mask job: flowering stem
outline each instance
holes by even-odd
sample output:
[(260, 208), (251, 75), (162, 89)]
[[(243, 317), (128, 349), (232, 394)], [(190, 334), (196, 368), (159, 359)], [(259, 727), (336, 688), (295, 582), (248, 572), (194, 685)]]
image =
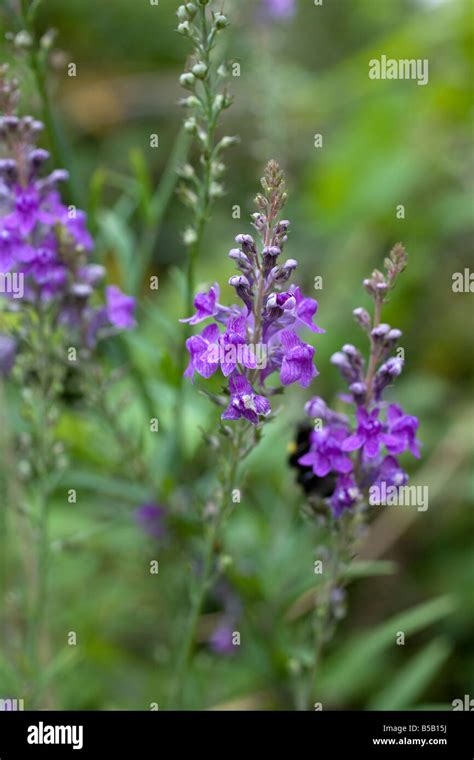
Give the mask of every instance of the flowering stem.
[[(369, 406), (372, 396), (372, 389), (374, 377), (377, 367), (378, 357), (373, 338), (371, 338), (371, 348), (368, 368), (365, 382), (367, 390), (366, 393), (366, 407)], [(376, 298), (375, 302), (374, 315), (372, 329), (378, 327), (381, 321), (381, 313), (383, 302), (381, 298)]]
[(314, 648), (313, 661), (308, 676), (307, 686), (297, 701), (298, 710), (313, 709), (313, 699), (312, 695), (325, 644), (331, 637), (334, 631), (337, 620), (333, 613), (331, 596), (334, 591), (342, 591), (346, 584), (346, 569), (352, 558), (355, 516), (347, 516), (347, 522), (332, 520), (329, 531), (330, 554), (326, 562), (329, 566), (328, 571), (324, 573), (326, 579), (320, 593), (317, 597), (317, 605), (314, 612), (313, 630), (314, 638)]
[[(208, 527), (206, 535), (200, 580), (195, 593), (189, 618), (176, 663), (176, 667), (172, 683), (169, 700), (170, 705), (179, 708), (182, 703), (183, 694), (186, 678), (190, 663), (199, 620), (206, 595), (211, 583), (216, 577), (213, 571), (213, 561), (216, 541), (225, 519), (229, 516), (228, 500), (230, 491), (235, 485), (238, 467), (243, 458), (247, 455), (249, 449), (242, 450), (242, 445), (245, 435), (249, 429), (247, 424), (238, 427), (232, 439), (231, 449), (227, 456), (222, 458), (221, 463), (223, 472), (220, 485), (220, 501), (218, 511)], [(231, 464), (226, 467), (228, 460)]]
[(69, 175), (65, 183), (72, 203), (77, 206), (81, 206), (81, 194), (77, 183), (71, 169), (72, 165), (71, 157), (58, 127), (56, 118), (53, 110), (46, 80), (44, 57), (40, 51), (40, 44), (35, 27), (35, 13), (39, 4), (35, 3), (29, 7), (27, 0), (22, 0), (20, 8), (22, 22), (31, 39), (31, 47), (28, 52), (28, 61), (33, 74), (41, 105), (42, 118), (46, 128), (51, 152), (56, 166), (67, 166)]

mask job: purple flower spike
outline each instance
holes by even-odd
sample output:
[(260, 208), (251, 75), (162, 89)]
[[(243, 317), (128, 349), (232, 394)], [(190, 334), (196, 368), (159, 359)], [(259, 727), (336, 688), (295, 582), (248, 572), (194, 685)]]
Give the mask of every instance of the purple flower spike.
[(107, 314), (108, 318), (112, 325), (120, 329), (131, 329), (135, 324), (134, 311), (135, 313), (135, 299), (122, 293), (122, 291), (117, 286), (108, 286), (106, 290)]
[(286, 330), (281, 333), (280, 338), (284, 352), (284, 356), (280, 374), (280, 378), (283, 385), (288, 385), (298, 381), (302, 387), (307, 388), (310, 384), (312, 380), (318, 373), (313, 363), (314, 352), (314, 348), (300, 340), (298, 336), (292, 331)]
[(199, 292), (194, 299), (194, 305), (196, 309), (196, 313), (192, 316), (186, 319), (178, 320), (183, 323), (188, 323), (192, 325), (197, 324), (207, 319), (216, 315), (220, 291), (218, 283), (215, 283), (209, 290), (208, 292)]
[(229, 405), (225, 412), (220, 417), (226, 420), (236, 420), (242, 417), (246, 419), (253, 424), (258, 424), (259, 416), (267, 416), (271, 411), (269, 402), (265, 397), (255, 394), (249, 381), (238, 373), (236, 373), (230, 377), (229, 385), (231, 396), (231, 400)]

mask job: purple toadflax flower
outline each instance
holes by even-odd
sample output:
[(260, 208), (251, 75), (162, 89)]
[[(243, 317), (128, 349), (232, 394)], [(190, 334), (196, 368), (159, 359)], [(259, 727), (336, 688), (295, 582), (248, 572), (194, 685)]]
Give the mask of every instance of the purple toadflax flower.
[(398, 243), (385, 261), (386, 275), (377, 270), (363, 283), (376, 304), (373, 322), (367, 311), (361, 307), (354, 310), (355, 319), (370, 338), (370, 355), (367, 367), (360, 351), (349, 343), (331, 357), (331, 361), (339, 370), (348, 387), (348, 393), (341, 396), (342, 400), (355, 406), (355, 430), (351, 429), (349, 417), (331, 410), (322, 399), (315, 397), (306, 404), (305, 410), (309, 416), (319, 420), (323, 426), (313, 431), (306, 429), (303, 441), (299, 433), (298, 448), (303, 454), (290, 462), (300, 470), (299, 479), (306, 491), (330, 508), (335, 519), (362, 501), (364, 491), (372, 485), (403, 486), (409, 479), (395, 456), (409, 450), (413, 456), (420, 457), (420, 444), (417, 439), (418, 421), (416, 417), (407, 414), (396, 404), (385, 404), (383, 394), (403, 370), (403, 361), (397, 356), (388, 356), (401, 336), (401, 332), (380, 321), (382, 305), (406, 264), (406, 252)]
[(194, 325), (212, 319), (199, 335), (192, 336), (185, 343), (191, 359), (184, 375), (192, 379), (196, 373), (207, 379), (220, 369), (224, 377), (229, 377), (230, 404), (221, 417), (229, 421), (243, 417), (256, 425), (261, 417), (270, 414), (270, 405), (266, 397), (273, 391), (265, 389), (266, 379), (278, 371), (281, 384), (285, 386), (295, 383), (307, 388), (318, 373), (313, 363), (315, 348), (300, 337), (299, 332), (309, 330), (314, 333), (325, 332), (313, 322), (318, 306), (315, 300), (304, 296), (296, 285), (286, 286), (298, 263), (293, 259), (278, 263), (288, 236), (289, 220), (278, 219), (286, 200), (283, 175), (276, 161), (269, 161), (262, 183), (264, 192), (256, 197), (257, 211), (253, 216), (253, 225), (261, 239), (261, 251), (254, 237), (248, 234), (237, 235), (236, 242), (240, 247), (231, 249), (229, 256), (236, 264), (239, 273), (228, 280), (242, 304), (226, 306), (219, 303), (220, 292), (217, 282), (206, 292), (200, 292), (194, 300), (196, 313), (183, 321)]
[(257, 424), (260, 416), (267, 416), (270, 412), (270, 405), (267, 399), (263, 396), (255, 394), (249, 381), (245, 377), (235, 372), (230, 379), (230, 403), (226, 410), (222, 415), (222, 419), (229, 420), (236, 420), (243, 417), (253, 424)]

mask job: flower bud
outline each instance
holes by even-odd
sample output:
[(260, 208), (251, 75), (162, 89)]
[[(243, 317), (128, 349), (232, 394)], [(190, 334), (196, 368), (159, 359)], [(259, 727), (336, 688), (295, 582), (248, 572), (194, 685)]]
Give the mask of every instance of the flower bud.
[(371, 321), (369, 313), (362, 307), (359, 307), (353, 310), (353, 315), (360, 326), (360, 327), (366, 331), (369, 331), (371, 326)]
[(231, 147), (239, 143), (239, 138), (236, 136), (224, 136), (218, 144), (217, 146), (217, 150), (226, 148)]
[(180, 76), (179, 81), (182, 87), (189, 89), (194, 89), (196, 79), (194, 75), (190, 72), (185, 72)]
[(201, 62), (199, 62), (194, 65), (191, 70), (194, 75), (195, 76), (199, 79), (204, 79), (207, 75), (208, 69), (205, 63)]
[(189, 117), (191, 118), (186, 119), (184, 123), (184, 130), (191, 134), (196, 134), (198, 130), (198, 125), (196, 119), (193, 117)]
[(255, 242), (251, 235), (247, 234), (240, 234), (235, 237), (235, 241), (242, 246), (243, 251), (248, 255), (254, 257), (257, 255), (257, 250)]
[(190, 32), (190, 26), (188, 21), (186, 20), (178, 25), (177, 29), (178, 33), (183, 35), (185, 36), (189, 36)]
[(354, 402), (359, 406), (365, 403), (366, 395), (366, 391), (367, 389), (365, 383), (361, 382), (354, 382), (348, 387), (353, 396)]
[(216, 29), (221, 30), (230, 24), (229, 23), (227, 17), (220, 13), (216, 13), (214, 17), (214, 21), (216, 28)]

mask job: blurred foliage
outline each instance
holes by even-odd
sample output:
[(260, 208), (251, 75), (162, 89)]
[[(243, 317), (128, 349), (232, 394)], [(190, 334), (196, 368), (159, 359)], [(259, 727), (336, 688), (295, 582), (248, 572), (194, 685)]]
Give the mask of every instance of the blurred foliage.
[[(370, 0), (327, 2), (321, 8), (300, 0), (297, 15), (287, 23), (261, 24), (256, 1), (226, 3), (233, 24), (226, 34), (227, 54), (241, 65), (241, 76), (232, 80), (235, 103), (226, 116), (225, 132), (241, 134), (242, 142), (229, 159), (226, 197), (217, 204), (198, 273), (201, 283), (226, 282), (231, 269), (226, 255), (236, 233), (247, 231), (257, 180), (267, 159), (274, 157), (286, 168), (290, 197), (287, 214), (292, 223), (289, 253), (300, 261), (299, 282), (310, 290), (316, 274), (323, 277), (318, 322), (328, 333), (315, 339), (318, 376), (312, 392), (333, 397), (340, 383), (328, 357), (345, 342), (365, 347), (350, 314), (355, 306), (369, 305), (360, 282), (399, 239), (408, 247), (409, 266), (383, 318), (402, 330), (407, 364), (395, 391), (401, 404), (419, 417), (423, 452), (418, 472), (410, 462), (410, 476), (430, 489), (429, 511), (400, 517), (396, 508), (378, 517), (362, 551), (362, 558), (391, 560), (394, 565), (366, 567), (351, 581), (348, 615), (328, 648), (316, 689), (325, 708), (402, 709), (437, 705), (441, 710), (474, 689), (472, 528), (473, 524), (473, 295), (452, 293), (452, 273), (472, 266), (473, 189), (468, 167), (472, 156), (472, 4), (467, 0)], [(96, 241), (96, 258), (108, 266), (110, 280), (141, 293), (138, 328), (127, 340), (132, 366), (115, 385), (110, 402), (119, 426), (150, 467), (152, 483), (137, 477), (110, 426), (82, 398), (70, 403), (58, 429), (69, 450), (70, 466), (57, 489), (52, 511), (54, 557), (49, 622), (56, 656), (49, 675), (56, 705), (71, 709), (148, 709), (150, 702), (165, 703), (172, 651), (187, 612), (186, 584), (194, 569), (192, 505), (210, 494), (214, 456), (202, 443), (202, 432), (216, 426), (216, 411), (194, 387), (186, 387), (183, 400), (186, 424), (182, 464), (169, 461), (179, 346), (182, 339), (184, 247), (180, 238), (188, 214), (172, 194), (172, 171), (188, 145), (175, 146), (181, 118), (178, 81), (187, 46), (175, 31), (175, 1), (161, 0), (158, 7), (129, 1), (43, 0), (38, 26), (57, 28), (62, 64), (51, 75), (54, 103), (71, 147), (72, 167), (84, 188)], [(190, 707), (291, 708), (289, 661), (305, 668), (305, 616), (288, 613), (311, 586), (317, 530), (300, 516), (301, 497), (287, 463), (287, 449), (307, 395), (292, 388), (277, 419), (249, 461), (242, 501), (231, 520), (223, 544), (233, 560), (225, 581), (241, 601), (241, 646), (233, 657), (212, 654), (205, 642), (219, 618), (220, 599), (209, 600), (186, 698)], [(429, 59), (429, 82), (368, 80), (368, 60), (380, 56)], [(133, 510), (146, 501), (161, 501), (170, 512), (167, 538), (159, 543), (140, 532)], [(25, 86), (23, 111), (38, 101), (24, 63), (14, 62)], [(146, 277), (136, 282), (137, 261), (160, 280), (159, 293), (150, 295)], [(113, 367), (124, 363), (123, 347), (117, 340), (102, 358)], [(2, 687), (15, 690), (15, 674), (0, 660)], [(15, 393), (9, 388), (10, 425), (20, 426)], [(7, 0), (2, 19), (4, 29), (19, 29)], [(161, 423), (159, 434), (147, 434), (150, 408)], [(76, 630), (79, 644), (72, 655), (65, 638)], [(67, 504), (67, 488), (78, 488), (78, 504)], [(150, 576), (149, 561), (159, 559), (160, 574)], [(67, 62), (77, 63), (77, 77), (67, 77)], [(394, 644), (399, 630), (406, 631), (405, 647)], [(396, 219), (397, 204), (405, 205), (406, 219)], [(159, 149), (150, 148), (151, 133), (159, 134)], [(323, 134), (323, 148), (314, 148), (314, 134)], [(232, 218), (233, 205), (241, 205), (242, 220)], [(6, 44), (1, 58), (14, 59)]]

